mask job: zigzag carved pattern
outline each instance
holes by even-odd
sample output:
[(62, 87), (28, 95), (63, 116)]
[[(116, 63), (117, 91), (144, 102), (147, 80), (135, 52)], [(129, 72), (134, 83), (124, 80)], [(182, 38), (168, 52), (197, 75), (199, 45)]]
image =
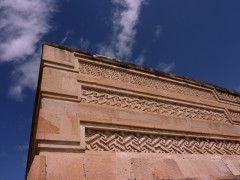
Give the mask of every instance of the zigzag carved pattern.
[(87, 150), (99, 151), (130, 152), (158, 153), (163, 153), (186, 154), (217, 154), (224, 155), (222, 154), (235, 155), (240, 155), (240, 141), (221, 140), (217, 140), (201, 138), (179, 137), (167, 136), (130, 133), (113, 131), (94, 130), (86, 129), (86, 138)]
[(115, 80), (139, 85), (168, 91), (191, 96), (198, 97), (206, 99), (216, 100), (212, 92), (210, 91), (205, 90), (192, 87), (188, 87), (188, 86), (170, 81), (165, 80), (157, 78), (150, 77), (133, 73), (126, 72), (124, 71), (111, 68), (99, 65), (89, 63), (85, 62), (80, 62), (79, 61), (80, 65), (79, 72), (85, 74), (89, 74), (93, 76), (101, 77)]
[(144, 112), (149, 112), (164, 115), (176, 117), (180, 118), (184, 118), (200, 120), (212, 121), (226, 123), (230, 123), (228, 118), (223, 111), (219, 111), (211, 109), (200, 107), (187, 105), (174, 102), (160, 100), (140, 97), (132, 95), (111, 91), (103, 90), (94, 88), (82, 87), (82, 102), (90, 103), (95, 104), (107, 106), (116, 107), (125, 109), (136, 110)]
[(229, 110), (230, 115), (233, 120), (240, 121), (240, 112), (239, 111)]
[(217, 90), (217, 94), (220, 99), (234, 102), (239, 103), (240, 103), (240, 96), (234, 95), (228, 93), (222, 92)]

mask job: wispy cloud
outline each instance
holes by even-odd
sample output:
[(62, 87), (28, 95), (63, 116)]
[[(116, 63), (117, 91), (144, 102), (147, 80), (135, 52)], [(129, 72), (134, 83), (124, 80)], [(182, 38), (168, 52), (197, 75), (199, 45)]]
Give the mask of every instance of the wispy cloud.
[(146, 50), (143, 50), (140, 54), (135, 60), (134, 63), (141, 66), (142, 65), (144, 64), (145, 60), (145, 56)]
[(1, 35), (0, 48), (0, 61), (12, 61), (18, 59), (22, 59), (29, 55), (32, 55), (36, 50), (36, 45), (44, 34), (49, 31), (50, 27), (48, 23), (49, 14), (54, 11), (54, 6), (53, 1), (49, 0), (41, 1), (43, 0), (2, 0), (0, 4), (0, 31)]
[(12, 97), (19, 100), (23, 100), (23, 89), (28, 88), (35, 89), (37, 82), (38, 72), (40, 57), (39, 50), (40, 46), (39, 42), (44, 35), (50, 31), (51, 27), (49, 23), (50, 17), (56, 8), (55, 4), (55, 0), (2, 0), (0, 4), (0, 63), (9, 62), (14, 62), (15, 69), (12, 73), (12, 77), (13, 83), (10, 87), (9, 94)]
[(23, 100), (25, 96), (23, 91), (24, 91), (25, 88), (28, 88), (34, 90), (37, 84), (38, 74), (40, 59), (40, 52), (36, 52), (28, 58), (25, 62), (21, 63), (18, 64), (11, 73), (12, 83), (10, 87), (9, 88), (9, 93), (8, 91), (9, 96), (15, 99), (16, 100), (21, 101)]
[(60, 44), (64, 44), (72, 33), (73, 32), (69, 30), (69, 31), (66, 32), (65, 36), (60, 43)]
[(138, 65), (143, 65), (145, 60), (145, 59), (144, 55), (141, 55), (133, 62)]
[(135, 43), (136, 27), (137, 24), (139, 20), (140, 10), (141, 12), (141, 7), (146, 0), (112, 0), (113, 5), (114, 7), (114, 11), (112, 21), (113, 27), (113, 34), (110, 43), (106, 44), (100, 45), (100, 48), (99, 53), (108, 56), (116, 58), (127, 59), (131, 57), (133, 45)]
[(28, 144), (26, 143), (27, 144), (16, 145), (16, 149), (18, 152), (18, 154), (20, 158), (22, 167), (24, 167), (25, 169), (27, 162), (27, 154), (26, 153), (28, 149)]
[(166, 72), (171, 72), (175, 67), (175, 62), (170, 63), (166, 63), (162, 62), (158, 64), (157, 67), (158, 70)]
[(19, 151), (24, 151), (28, 150), (28, 145), (27, 144), (24, 144), (20, 145), (16, 145), (16, 150)]
[(82, 38), (80, 38), (77, 43), (78, 43), (78, 46), (83, 50), (88, 50), (88, 49), (90, 45), (90, 41), (86, 39)]
[(159, 38), (163, 31), (162, 25), (157, 25), (154, 32), (154, 36), (157, 38)]
[(19, 157), (21, 157), (22, 165), (23, 168), (25, 169), (27, 165), (27, 154), (23, 154)]

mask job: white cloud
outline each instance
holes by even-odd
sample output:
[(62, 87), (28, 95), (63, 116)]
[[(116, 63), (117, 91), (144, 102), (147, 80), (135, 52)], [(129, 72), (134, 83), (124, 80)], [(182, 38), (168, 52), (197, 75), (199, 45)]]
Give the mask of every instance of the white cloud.
[(154, 34), (156, 38), (159, 38), (163, 31), (162, 25), (157, 25), (155, 29), (155, 30)]
[(40, 45), (39, 43), (41, 39), (51, 28), (49, 24), (50, 15), (55, 11), (55, 0), (2, 0), (0, 4), (0, 63), (9, 62), (14, 62), (15, 69), (12, 73), (13, 84), (10, 88), (9, 94), (14, 98), (20, 100), (23, 98), (22, 93), (24, 88), (29, 88), (34, 89), (36, 86), (40, 57), (39, 51)]
[(27, 61), (17, 65), (13, 71), (11, 76), (13, 80), (13, 82), (11, 86), (9, 88), (9, 96), (19, 101), (22, 101), (24, 98), (24, 94), (23, 92), (24, 88), (28, 88), (34, 90), (37, 85), (38, 73), (39, 69), (40, 57), (40, 53), (34, 53)]
[(60, 44), (64, 44), (67, 40), (71, 34), (72, 32), (71, 31), (67, 31), (65, 35), (65, 36), (60, 43)]
[(145, 0), (112, 0), (112, 2), (114, 6), (114, 10), (112, 22), (113, 24), (113, 33), (110, 44), (100, 45), (100, 49), (99, 53), (108, 56), (115, 58), (120, 58), (127, 59), (131, 57), (133, 44), (135, 43), (136, 27), (137, 24), (139, 20), (139, 16), (141, 8), (142, 5)]
[(134, 63), (138, 65), (143, 65), (145, 60), (145, 59), (144, 55), (140, 55), (135, 61)]
[(175, 67), (175, 63), (174, 62), (172, 63), (166, 63), (162, 62), (158, 64), (157, 67), (158, 70), (166, 72), (171, 72)]
[(54, 6), (53, 1), (47, 0), (2, 0), (0, 4), (0, 31), (1, 35), (0, 50), (0, 61), (12, 61), (20, 58), (22, 59), (31, 54), (35, 52), (36, 48), (36, 43), (38, 43), (40, 39), (45, 33), (49, 31), (50, 27), (48, 24), (49, 13), (54, 10)]
[(78, 41), (78, 46), (83, 50), (87, 50), (89, 48), (90, 42), (89, 40), (82, 38), (81, 37)]

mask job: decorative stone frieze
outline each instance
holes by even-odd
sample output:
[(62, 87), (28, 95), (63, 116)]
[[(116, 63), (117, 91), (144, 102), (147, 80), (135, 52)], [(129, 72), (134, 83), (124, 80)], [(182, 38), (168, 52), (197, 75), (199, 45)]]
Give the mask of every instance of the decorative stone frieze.
[(235, 121), (239, 123), (240, 123), (240, 111), (229, 110), (230, 115), (234, 122)]
[(39, 80), (35, 103), (26, 174), (27, 180), (43, 179), (47, 180), (54, 179), (168, 179), (219, 179), (237, 179), (240, 172), (240, 99), (239, 93), (176, 75), (161, 72), (105, 57), (62, 46), (47, 43), (43, 45), (42, 57)]
[(224, 92), (217, 90), (217, 94), (219, 98), (219, 99), (228, 101), (238, 103), (240, 103), (240, 97), (235, 95), (233, 95), (229, 93)]
[(124, 152), (133, 152), (140, 153), (138, 152), (151, 153), (162, 153), (185, 154), (216, 154), (225, 155), (223, 154), (232, 155), (240, 155), (240, 141), (224, 140), (218, 140), (205, 138), (181, 137), (177, 136), (157, 135), (148, 134), (134, 133), (119, 131), (98, 130), (94, 129), (86, 129), (86, 146), (87, 150), (96, 151), (101, 151)]
[(111, 79), (117, 81), (130, 83), (138, 85), (156, 89), (159, 89), (176, 93), (181, 94), (187, 95), (195, 97), (200, 98), (215, 100), (215, 98), (212, 92), (202, 89), (191, 86), (185, 84), (185, 85), (171, 81), (167, 81), (163, 79), (155, 77), (146, 76), (131, 72), (127, 72), (123, 70), (119, 69), (109, 68), (109, 67), (91, 63), (85, 62), (81, 62), (80, 60), (79, 65), (79, 69), (80, 73), (94, 76), (99, 77)]
[(218, 122), (223, 123), (230, 123), (228, 118), (223, 111), (211, 109), (206, 107), (200, 107), (193, 105), (188, 105), (181, 103), (168, 101), (166, 100), (153, 99), (127, 94), (122, 93), (113, 91), (105, 90), (83, 86), (82, 89), (82, 97), (81, 102), (95, 104), (103, 106), (107, 106), (125, 109), (131, 110), (135, 110), (144, 112), (149, 113), (154, 113), (162, 115), (171, 116), (181, 118), (186, 118), (196, 120), (202, 120)]

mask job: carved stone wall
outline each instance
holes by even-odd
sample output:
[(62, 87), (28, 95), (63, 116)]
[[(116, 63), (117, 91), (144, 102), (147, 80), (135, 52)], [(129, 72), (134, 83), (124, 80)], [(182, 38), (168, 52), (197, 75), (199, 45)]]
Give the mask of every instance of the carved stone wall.
[(181, 94), (204, 98), (207, 99), (215, 99), (214, 95), (209, 91), (193, 87), (189, 87), (188, 85), (165, 80), (163, 79), (153, 77), (149, 77), (132, 72), (126, 72), (126, 71), (113, 68), (105, 67), (98, 64), (87, 63), (85, 62), (80, 62), (80, 67), (79, 69), (80, 73), (93, 75), (94, 76), (100, 76), (100, 77), (112, 79), (117, 81), (130, 83), (137, 84), (142, 86), (146, 86), (152, 88), (164, 90), (173, 92)]
[(232, 94), (223, 92), (221, 91), (217, 91), (217, 94), (220, 99), (232, 102), (240, 103), (240, 97)]
[(34, 113), (30, 147), (26, 175), (27, 179), (138, 179), (232, 179), (240, 177), (240, 94), (223, 88), (171, 74), (161, 72), (82, 51), (52, 44), (44, 44), (43, 50), (39, 81)]
[(222, 155), (226, 154), (231, 155), (240, 155), (240, 141), (226, 140), (219, 140), (206, 138), (188, 137), (162, 135), (158, 135), (135, 133), (124, 132), (118, 131), (94, 130), (88, 129), (86, 132), (86, 145), (87, 150), (100, 151), (126, 152), (147, 153), (162, 153), (185, 154), (218, 154)]
[[(153, 99), (137, 96), (106, 90), (101, 90), (101, 89), (82, 87), (82, 97), (81, 102), (83, 102), (100, 105), (121, 108), (131, 110), (135, 110), (142, 111), (148, 113), (152, 113), (161, 114), (169, 116), (173, 116), (181, 118), (185, 118), (210, 121), (214, 121), (224, 123), (230, 123), (230, 121), (223, 111), (213, 109), (206, 107), (200, 107), (193, 105), (188, 105), (181, 103), (164, 100)], [(234, 117), (238, 118), (235, 112)]]

